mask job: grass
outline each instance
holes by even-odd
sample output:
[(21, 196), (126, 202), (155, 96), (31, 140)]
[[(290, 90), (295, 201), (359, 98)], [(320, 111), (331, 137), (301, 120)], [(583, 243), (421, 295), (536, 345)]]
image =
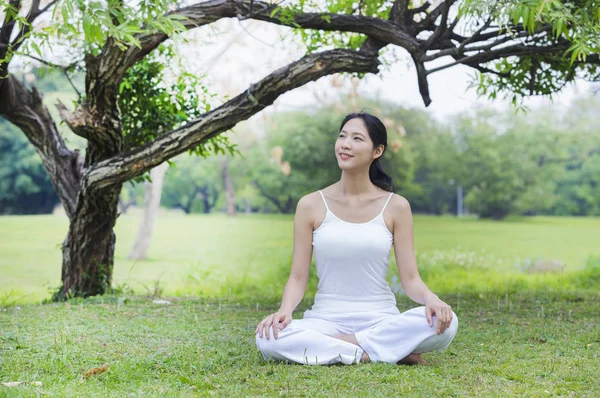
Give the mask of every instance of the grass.
[[(170, 305), (153, 304), (151, 299), (138, 296), (132, 299), (108, 297), (57, 304), (13, 307), (0, 311), (0, 381), (38, 381), (42, 386), (0, 387), (0, 396), (91, 396), (112, 397), (135, 396), (296, 396), (300, 397), (397, 396), (598, 396), (600, 384), (597, 374), (600, 329), (597, 318), (600, 307), (600, 294), (572, 294), (540, 293), (511, 295), (463, 295), (446, 297), (460, 319), (459, 332), (449, 349), (443, 353), (425, 354), (428, 366), (411, 367), (377, 363), (348, 366), (312, 367), (265, 362), (255, 348), (253, 331), (258, 320), (277, 306), (265, 303), (177, 298)], [(109, 371), (85, 379), (81, 376), (86, 370), (108, 364)], [(408, 309), (413, 305), (401, 298), (400, 309)]]
[[(600, 281), (580, 273), (586, 267), (600, 267), (600, 247), (597, 239), (600, 228), (600, 218), (555, 218), (551, 217), (515, 218), (501, 222), (415, 215), (415, 243), (419, 266), (426, 282), (435, 290), (443, 293), (480, 292), (512, 293), (524, 289), (536, 289), (547, 286), (556, 290), (600, 287)], [(228, 217), (219, 214), (184, 216), (179, 214), (158, 217), (148, 260), (135, 262), (127, 259), (128, 252), (132, 246), (139, 220), (139, 213), (120, 216), (116, 228), (117, 239), (113, 285), (130, 288), (139, 293), (151, 294), (157, 291), (170, 295), (197, 295), (217, 297), (263, 296), (273, 298), (280, 295), (289, 270), (292, 248), (292, 216), (269, 215)], [(61, 255), (60, 246), (69, 227), (66, 218), (54, 216), (32, 216), (8, 217), (0, 217), (0, 305), (39, 302), (49, 296), (49, 290), (57, 288), (60, 283)], [(566, 265), (564, 273), (531, 275), (524, 273), (521, 265), (528, 259), (559, 260)], [(392, 257), (390, 278), (397, 273)]]
[[(259, 319), (276, 309), (291, 260), (292, 217), (286, 216), (164, 216), (159, 218), (148, 260), (134, 263), (126, 258), (136, 232), (138, 217), (134, 214), (118, 219), (114, 285), (122, 287), (119, 294), (57, 304), (28, 305), (48, 297), (47, 289), (59, 286), (61, 244), (68, 226), (65, 218), (48, 216), (0, 218), (0, 382), (24, 381), (42, 383), (0, 388), (0, 397), (29, 396), (286, 396), (328, 397), (369, 396), (599, 396), (600, 384), (597, 373), (600, 332), (598, 321), (600, 302), (600, 248), (597, 243), (598, 218), (544, 218), (510, 219), (502, 223), (445, 217), (415, 216), (415, 241), (419, 266), (425, 282), (453, 307), (459, 318), (459, 333), (446, 353), (427, 353), (428, 366), (410, 367), (377, 363), (352, 366), (312, 367), (265, 362), (255, 348), (253, 331)], [(563, 272), (527, 273), (529, 259), (559, 260), (566, 265)], [(316, 282), (313, 271), (309, 290), (295, 317), (310, 305)], [(109, 371), (84, 378), (84, 372), (107, 364)], [(400, 294), (399, 305), (402, 311), (416, 305)], [(392, 260), (390, 278), (393, 288), (398, 285)], [(167, 297), (171, 305), (153, 303), (158, 296)]]

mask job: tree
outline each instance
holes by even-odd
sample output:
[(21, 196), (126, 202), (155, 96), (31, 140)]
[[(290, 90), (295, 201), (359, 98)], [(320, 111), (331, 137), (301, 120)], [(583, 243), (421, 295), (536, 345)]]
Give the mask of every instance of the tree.
[[(426, 106), (431, 102), (427, 81), (428, 74), (459, 64), (467, 65), (481, 72), (479, 91), (492, 97), (507, 91), (517, 95), (550, 94), (578, 76), (592, 80), (598, 77), (598, 49), (599, 17), (595, 0), (564, 4), (558, 0), (511, 1), (445, 0), (434, 7), (427, 3), (417, 6), (407, 0), (359, 2), (340, 0), (323, 3), (305, 0), (286, 6), (251, 0), (212, 0), (170, 10), (168, 1), (123, 2), (119, 0), (108, 0), (105, 5), (96, 1), (52, 0), (41, 7), (41, 0), (32, 0), (28, 10), (21, 0), (1, 0), (3, 15), (0, 31), (0, 115), (20, 128), (37, 150), (70, 220), (69, 230), (63, 245), (62, 287), (56, 297), (100, 295), (110, 287), (114, 252), (118, 197), (123, 183), (141, 175), (178, 154), (197, 148), (273, 103), (281, 94), (327, 75), (338, 73), (377, 73), (379, 64), (379, 51), (390, 45), (405, 49), (415, 64), (421, 95)], [(249, 86), (247, 90), (214, 109), (208, 109), (187, 124), (140, 141), (134, 146), (126, 145), (118, 102), (119, 89), (127, 72), (162, 43), (179, 32), (207, 25), (226, 17), (260, 20), (294, 28), (306, 42), (308, 54)], [(67, 147), (47, 109), (37, 88), (28, 86), (8, 74), (8, 67), (15, 54), (35, 52), (40, 58), (39, 43), (48, 44), (55, 35), (67, 43), (79, 43), (85, 72), (85, 93), (73, 111), (60, 105), (61, 118), (73, 132), (88, 141), (84, 159)], [(49, 26), (34, 28), (35, 19), (51, 8), (55, 15)], [(426, 63), (451, 56), (455, 61), (427, 69)], [(223, 145), (216, 142), (214, 150), (223, 150)]]
[(510, 214), (534, 213), (551, 207), (555, 202), (554, 191), (560, 167), (553, 162), (545, 162), (544, 159), (555, 159), (562, 156), (562, 147), (559, 134), (554, 130), (545, 128), (534, 119), (529, 123), (523, 118), (516, 117), (512, 111), (502, 112), (487, 110), (478, 112), (473, 116), (462, 116), (455, 122), (457, 149), (460, 160), (457, 179), (467, 190), (465, 201), (469, 209), (483, 218), (503, 219)]
[(129, 255), (129, 259), (138, 260), (146, 259), (150, 245), (154, 226), (160, 206), (164, 176), (168, 167), (168, 163), (164, 163), (150, 170), (150, 180), (145, 183), (144, 211), (133, 246)]
[(57, 196), (39, 158), (24, 136), (18, 134), (15, 127), (0, 119), (0, 214), (28, 214), (51, 213), (59, 201)]
[[(175, 84), (170, 85), (165, 82), (163, 71), (166, 63), (173, 65), (175, 56), (172, 46), (161, 45), (152, 55), (145, 58), (128, 70), (119, 87), (119, 106), (123, 128), (124, 145), (131, 148), (136, 147), (166, 131), (171, 130), (184, 124), (198, 115), (201, 101), (198, 95), (198, 88), (205, 92), (209, 90), (194, 76), (182, 72)], [(138, 260), (146, 258), (150, 243), (155, 222), (158, 215), (162, 193), (163, 181), (169, 163), (165, 162), (153, 168), (150, 172), (150, 178), (145, 182), (144, 211), (129, 258)], [(204, 108), (209, 105), (205, 101)], [(197, 151), (200, 156), (204, 153)]]
[(168, 207), (176, 207), (181, 209), (188, 214), (201, 208), (203, 213), (210, 213), (222, 193), (220, 167), (224, 161), (223, 156), (213, 156), (207, 159), (201, 161), (196, 157), (186, 155), (182, 155), (175, 160), (175, 166), (169, 169), (165, 178), (163, 204)]

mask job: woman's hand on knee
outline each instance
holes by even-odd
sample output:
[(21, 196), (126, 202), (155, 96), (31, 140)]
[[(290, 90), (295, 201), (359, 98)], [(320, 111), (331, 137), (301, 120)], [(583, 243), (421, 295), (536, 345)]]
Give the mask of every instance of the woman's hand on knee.
[(433, 315), (435, 315), (437, 320), (437, 325), (436, 332), (438, 335), (444, 333), (444, 331), (450, 327), (453, 317), (453, 313), (450, 306), (441, 300), (436, 296), (426, 299), (425, 306), (425, 310), (427, 319), (430, 327), (433, 327)]
[(263, 338), (263, 332), (267, 339), (271, 338), (270, 337), (270, 332), (272, 325), (277, 325), (273, 329), (273, 335), (276, 340), (278, 337), (278, 332), (286, 327), (292, 320), (291, 314), (283, 313), (279, 312), (275, 312), (262, 320), (258, 325), (254, 334), (258, 333), (260, 338)]

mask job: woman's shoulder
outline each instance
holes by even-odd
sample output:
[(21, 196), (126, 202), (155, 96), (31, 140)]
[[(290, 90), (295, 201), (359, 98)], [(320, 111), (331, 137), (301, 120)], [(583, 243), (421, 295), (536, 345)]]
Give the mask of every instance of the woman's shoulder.
[(312, 209), (317, 205), (322, 202), (321, 194), (317, 190), (301, 197), (298, 202), (297, 206), (297, 210), (301, 210), (308, 211)]
[(393, 193), (388, 206), (394, 210), (397, 211), (409, 211), (410, 213), (410, 204), (408, 200), (404, 197), (398, 194), (394, 193)]

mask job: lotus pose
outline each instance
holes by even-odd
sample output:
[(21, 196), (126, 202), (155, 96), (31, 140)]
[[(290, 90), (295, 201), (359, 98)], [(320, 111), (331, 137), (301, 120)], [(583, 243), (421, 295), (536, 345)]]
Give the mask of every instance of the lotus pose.
[[(393, 363), (422, 364), (421, 353), (448, 348), (456, 333), (459, 321), (450, 307), (431, 292), (421, 279), (416, 265), (412, 216), (409, 203), (406, 199), (392, 192), (392, 179), (383, 171), (379, 161), (387, 146), (387, 133), (384, 124), (376, 117), (367, 113), (353, 113), (344, 117), (335, 145), (335, 155), (342, 171), (340, 180), (332, 185), (303, 197), (299, 200), (295, 214), (293, 256), (290, 274), (279, 310), (260, 321), (256, 329), (256, 344), (264, 358), (311, 365), (344, 364), (373, 361)], [(395, 297), (386, 280), (389, 255), (393, 245), (402, 287), (409, 298), (422, 305), (402, 313), (398, 310)], [(292, 319), (292, 313), (301, 300), (306, 290), (313, 249), (319, 281), (313, 307), (305, 312), (303, 319)]]

